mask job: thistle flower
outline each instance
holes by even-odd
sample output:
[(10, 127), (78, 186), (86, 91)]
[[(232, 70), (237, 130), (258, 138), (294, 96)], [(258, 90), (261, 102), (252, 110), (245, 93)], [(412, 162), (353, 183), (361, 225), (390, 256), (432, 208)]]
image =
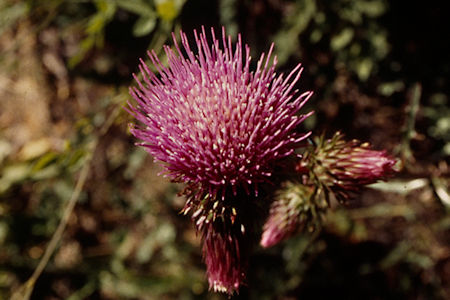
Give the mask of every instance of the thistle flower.
[(289, 181), (284, 183), (280, 190), (276, 194), (275, 199), (271, 206), (269, 216), (263, 228), (263, 233), (260, 243), (262, 247), (270, 247), (280, 242), (305, 229), (312, 231), (321, 225), (324, 213), (328, 207), (328, 203), (323, 195), (323, 190), (311, 185), (304, 185), (298, 182)]
[(350, 198), (350, 192), (357, 192), (365, 185), (385, 179), (398, 171), (396, 165), (397, 161), (382, 151), (371, 150), (369, 144), (353, 140), (349, 142), (344, 141), (342, 133), (338, 132), (328, 141), (323, 136), (316, 139), (315, 145), (306, 151), (296, 167), (297, 174), (299, 174), (298, 182), (286, 182), (275, 195), (275, 199), (271, 206), (268, 218), (264, 226), (260, 244), (264, 247), (270, 247), (304, 229), (312, 230), (321, 225), (324, 216), (329, 206), (329, 194), (332, 193), (338, 201), (343, 202)]
[(240, 35), (234, 51), (230, 37), (222, 29), (222, 47), (212, 31), (212, 46), (208, 45), (205, 30), (199, 35), (194, 31), (197, 54), (192, 51), (187, 36), (180, 31), (182, 48), (178, 43), (174, 34), (175, 51), (165, 45), (164, 49), (168, 59), (168, 67), (164, 67), (154, 51), (147, 54), (161, 77), (156, 77), (142, 59), (140, 66), (142, 81), (134, 76), (139, 86), (130, 89), (130, 93), (137, 102), (137, 107), (129, 102), (129, 109), (133, 116), (144, 125), (137, 126), (132, 125), (130, 130), (133, 135), (142, 141), (141, 145), (157, 160), (164, 162), (169, 176), (178, 181), (195, 184), (214, 198), (218, 195), (225, 199), (226, 190), (231, 188), (234, 194), (240, 188), (257, 191), (257, 184), (266, 181), (271, 175), (274, 164), (279, 160), (292, 154), (297, 144), (307, 136), (294, 130), (309, 115), (298, 115), (299, 110), (313, 93), (309, 91), (298, 95), (293, 89), (303, 70), (299, 63), (287, 77), (275, 74), (276, 56), (270, 64), (272, 45), (267, 56), (262, 54), (254, 72), (250, 71), (250, 49), (246, 45), (244, 54)]
[(147, 53), (159, 76), (154, 74), (142, 59), (140, 69), (142, 80), (134, 75), (138, 86), (130, 89), (130, 93), (137, 102), (136, 106), (128, 102), (128, 110), (142, 125), (130, 125), (130, 132), (143, 142), (139, 143), (157, 160), (163, 162), (167, 173), (173, 180), (187, 183), (185, 194), (188, 200), (183, 210), (185, 214), (193, 212), (192, 218), (203, 239), (203, 255), (207, 266), (210, 288), (231, 294), (239, 288), (245, 277), (244, 270), (247, 263), (245, 222), (251, 224), (253, 215), (245, 213), (245, 208), (258, 198), (258, 184), (269, 181), (276, 162), (292, 154), (301, 141), (309, 135), (296, 132), (296, 127), (310, 114), (298, 115), (299, 110), (311, 96), (313, 92), (298, 94), (294, 87), (299, 79), (303, 69), (299, 63), (286, 77), (275, 73), (276, 57), (271, 61), (272, 45), (267, 55), (262, 54), (253, 73), (250, 69), (250, 50), (247, 45), (243, 48), (240, 35), (234, 50), (230, 36), (226, 36), (223, 28), (221, 42), (215, 37), (214, 30), (211, 30), (212, 43), (210, 47), (203, 27), (201, 33), (194, 32), (196, 55), (191, 49), (187, 36), (180, 31), (181, 47), (173, 34), (175, 50), (164, 46), (169, 65), (164, 67), (154, 51)]
[(337, 132), (331, 139), (326, 140), (323, 136), (317, 139), (315, 149), (306, 152), (297, 167), (299, 173), (309, 173), (309, 177), (316, 180), (316, 184), (323, 186), (333, 192), (336, 197), (340, 202), (344, 202), (350, 197), (349, 192), (357, 192), (365, 185), (377, 182), (379, 180), (384, 180), (391, 176), (398, 171), (397, 160), (388, 155), (385, 151), (380, 151), (372, 150), (369, 143), (363, 143), (357, 140), (345, 141), (342, 133)]

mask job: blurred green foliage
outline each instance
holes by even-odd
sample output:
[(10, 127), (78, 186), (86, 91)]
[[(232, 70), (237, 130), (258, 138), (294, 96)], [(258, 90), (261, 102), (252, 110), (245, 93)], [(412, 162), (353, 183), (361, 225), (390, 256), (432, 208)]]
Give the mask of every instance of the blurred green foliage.
[(18, 19), (25, 16), (27, 12), (27, 7), (26, 3), (22, 2), (16, 2), (16, 3), (4, 0), (0, 1), (0, 35), (5, 30), (13, 26)]
[(424, 115), (431, 120), (432, 124), (428, 129), (427, 133), (431, 136), (439, 140), (442, 140), (445, 144), (442, 148), (443, 156), (450, 156), (450, 107), (448, 99), (448, 96), (441, 93), (435, 93), (430, 98), (430, 105), (424, 108)]
[(378, 22), (379, 18), (387, 11), (388, 3), (384, 0), (367, 0), (357, 1), (341, 0), (337, 1), (315, 0), (302, 0), (291, 3), (287, 11), (282, 27), (275, 36), (275, 42), (280, 48), (278, 53), (280, 62), (285, 63), (289, 57), (301, 58), (302, 54), (302, 43), (316, 45), (326, 52), (332, 55), (332, 62), (338, 69), (344, 66), (355, 73), (361, 81), (366, 81), (370, 75), (376, 72), (377, 63), (385, 57), (389, 51), (389, 44), (387, 40), (387, 32)]
[[(137, 71), (138, 57), (145, 57), (145, 50), (154, 49), (158, 54), (173, 32), (181, 28), (188, 33), (202, 25), (225, 26), (229, 34), (244, 33), (252, 49), (267, 48), (274, 41), (280, 70), (288, 69), (300, 60), (307, 66), (303, 85), (316, 91), (314, 123), (318, 130), (350, 129), (350, 137), (361, 135), (379, 148), (396, 149), (402, 139), (412, 155), (402, 181), (374, 186), (377, 190), (368, 190), (346, 209), (337, 209), (330, 215), (323, 231), (293, 238), (283, 245), (268, 250), (256, 249), (250, 263), (248, 285), (236, 299), (283, 299), (341, 297), (351, 299), (445, 299), (449, 294), (449, 173), (446, 158), (450, 152), (448, 92), (444, 74), (412, 74), (405, 63), (395, 55), (395, 42), (407, 32), (393, 32), (397, 25), (385, 21), (397, 18), (393, 11), (395, 3), (384, 0), (213, 1), (179, 0), (0, 0), (0, 60), (4, 66), (0, 72), (0, 298), (5, 300), (33, 273), (60, 220), (88, 156), (93, 154), (89, 175), (57, 249), (46, 269), (35, 284), (32, 299), (226, 299), (208, 292), (199, 241), (189, 219), (178, 214), (185, 200), (177, 196), (178, 186), (157, 175), (162, 170), (143, 150), (134, 146), (126, 125), (131, 120), (121, 108), (128, 101), (127, 86), (132, 85), (131, 73)], [(413, 113), (408, 115), (411, 102), (407, 91), (422, 79), (426, 81)], [(417, 40), (409, 42), (403, 55), (415, 62), (414, 50), (426, 42)], [(38, 103), (42, 103), (49, 115), (32, 124), (31, 117), (39, 113)], [(67, 85), (68, 93), (60, 97), (56, 90)], [(37, 101), (24, 100), (23, 89)], [(450, 66), (444, 57), (438, 65)], [(21, 129), (32, 133), (23, 138)], [(97, 144), (93, 151), (90, 146), (94, 140)], [(434, 11), (432, 6), (422, 8)]]

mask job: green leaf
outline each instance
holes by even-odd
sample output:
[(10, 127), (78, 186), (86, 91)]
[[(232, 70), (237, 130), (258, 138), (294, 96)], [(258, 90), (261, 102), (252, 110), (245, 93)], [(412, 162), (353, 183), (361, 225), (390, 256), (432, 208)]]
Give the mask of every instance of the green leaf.
[(376, 0), (378, 1), (361, 1), (355, 2), (355, 5), (359, 11), (372, 18), (378, 17), (382, 15), (386, 12), (387, 6), (385, 2), (381, 0)]
[(358, 76), (361, 81), (366, 81), (370, 75), (372, 71), (374, 66), (373, 61), (369, 58), (365, 58), (360, 60), (356, 63), (356, 70), (355, 70)]
[(156, 22), (156, 18), (147, 16), (141, 16), (136, 22), (133, 27), (133, 35), (137, 37), (139, 37), (144, 36), (148, 34), (155, 28)]
[(24, 164), (20, 163), (21, 164), (16, 164), (5, 167), (2, 171), (3, 175), (0, 179), (0, 194), (6, 191), (12, 185), (16, 183), (18, 183), (24, 180), (29, 176), (30, 172), (30, 167), (28, 164)]
[(158, 14), (161, 18), (162, 19), (166, 21), (172, 21), (178, 14), (184, 1), (166, 0), (158, 0), (160, 1), (156, 1), (156, 9)]
[(116, 9), (116, 3), (112, 1), (106, 0), (96, 0), (96, 5), (98, 12), (98, 14), (102, 15), (105, 19), (105, 20), (109, 20), (110, 19), (114, 16)]
[(86, 29), (86, 33), (90, 35), (93, 34), (100, 32), (103, 28), (105, 23), (105, 19), (104, 18), (101, 14), (96, 14), (98, 15), (94, 15), (89, 21)]
[(392, 81), (394, 82), (389, 82), (381, 83), (377, 88), (377, 92), (382, 95), (385, 96), (390, 96), (395, 93), (404, 90), (405, 86), (403, 82), (401, 81)]
[(117, 6), (127, 11), (134, 13), (138, 15), (143, 16), (155, 17), (156, 14), (154, 10), (150, 5), (149, 2), (147, 2), (140, 0), (116, 0), (116, 2)]
[(41, 138), (36, 140), (32, 140), (26, 143), (22, 148), (18, 154), (21, 160), (29, 160), (37, 158), (43, 155), (50, 150), (51, 146), (51, 143), (48, 138)]
[(61, 171), (60, 167), (54, 164), (51, 165), (37, 171), (33, 171), (33, 172), (30, 177), (31, 179), (36, 180), (42, 180), (52, 178), (54, 178), (59, 175)]
[(350, 43), (354, 35), (354, 30), (351, 28), (344, 28), (338, 35), (334, 36), (331, 40), (330, 45), (333, 51), (338, 51), (342, 49)]

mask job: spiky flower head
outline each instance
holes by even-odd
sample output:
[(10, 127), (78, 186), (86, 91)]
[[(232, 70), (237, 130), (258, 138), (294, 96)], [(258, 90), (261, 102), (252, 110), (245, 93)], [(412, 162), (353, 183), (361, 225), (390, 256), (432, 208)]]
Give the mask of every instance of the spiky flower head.
[(312, 185), (304, 185), (299, 182), (287, 181), (282, 186), (277, 192), (271, 206), (268, 218), (264, 225), (262, 237), (260, 243), (265, 248), (273, 246), (299, 232), (305, 230), (312, 231), (321, 225), (325, 213), (328, 207), (328, 203), (323, 194), (324, 190)]
[(384, 180), (391, 176), (398, 171), (398, 161), (383, 151), (372, 150), (369, 143), (363, 143), (357, 140), (345, 141), (342, 133), (338, 132), (330, 139), (326, 139), (322, 136), (316, 139), (316, 146), (310, 150), (306, 152), (297, 167), (298, 173), (309, 173), (309, 178), (316, 181), (316, 184), (332, 191), (337, 200), (344, 202), (350, 197), (349, 193), (358, 191), (365, 185), (377, 182), (379, 180)]
[(299, 63), (287, 77), (275, 74), (276, 56), (271, 63), (272, 46), (267, 55), (262, 54), (257, 63), (255, 72), (250, 70), (250, 50), (247, 45), (243, 48), (240, 36), (234, 49), (230, 36), (226, 36), (223, 28), (221, 42), (215, 37), (214, 30), (211, 30), (212, 43), (210, 47), (204, 28), (200, 34), (194, 31), (196, 51), (191, 50), (190, 42), (184, 33), (180, 32), (181, 46), (173, 34), (175, 50), (164, 46), (168, 61), (168, 67), (164, 66), (154, 51), (147, 53), (159, 75), (155, 75), (142, 59), (140, 66), (142, 80), (135, 76), (138, 86), (130, 89), (130, 93), (136, 101), (138, 105), (129, 104), (129, 110), (142, 125), (132, 125), (130, 130), (133, 135), (142, 141), (141, 145), (157, 160), (163, 162), (169, 174), (173, 179), (195, 185), (215, 198), (219, 196), (225, 198), (226, 191), (231, 190), (234, 194), (240, 188), (257, 193), (257, 185), (271, 176), (274, 164), (279, 160), (292, 154), (295, 148), (307, 135), (299, 133), (294, 129), (308, 116), (297, 113), (313, 92), (298, 93), (293, 89), (303, 70)]
[(203, 253), (211, 289), (231, 294), (238, 290), (245, 277), (244, 270), (247, 263), (245, 245), (247, 241), (246, 224), (251, 224), (252, 216), (245, 212), (245, 207), (257, 198), (259, 183), (268, 181), (277, 162), (292, 154), (301, 141), (309, 135), (296, 132), (296, 128), (309, 114), (300, 116), (299, 111), (313, 92), (298, 93), (294, 88), (303, 70), (299, 63), (287, 76), (275, 74), (276, 58), (271, 58), (273, 44), (267, 55), (262, 54), (257, 63), (255, 72), (250, 70), (250, 50), (248, 46), (243, 47), (240, 35), (234, 48), (230, 37), (226, 35), (223, 28), (221, 40), (216, 39), (214, 30), (210, 30), (212, 43), (208, 43), (204, 27), (200, 34), (194, 31), (195, 53), (185, 33), (180, 32), (181, 46), (173, 34), (174, 49), (164, 45), (164, 50), (168, 59), (167, 66), (163, 65), (154, 51), (147, 53), (159, 76), (155, 75), (142, 59), (140, 64), (141, 80), (135, 75), (137, 86), (129, 90), (138, 105), (129, 103), (129, 112), (142, 124), (131, 125), (130, 132), (141, 141), (141, 145), (157, 160), (163, 162), (169, 176), (174, 180), (188, 184), (185, 193), (188, 200), (183, 210), (184, 214), (192, 211), (192, 218), (203, 239)]
[(354, 140), (346, 142), (342, 133), (338, 132), (330, 139), (326, 139), (322, 136), (316, 138), (314, 144), (307, 148), (303, 156), (296, 165), (297, 181), (289, 181), (284, 183), (277, 192), (271, 206), (268, 218), (264, 226), (260, 244), (264, 247), (272, 246), (302, 230), (313, 230), (321, 225), (324, 216), (329, 206), (330, 194), (334, 195), (339, 202), (344, 202), (350, 197), (350, 193), (360, 191), (363, 186), (389, 177), (398, 171), (397, 160), (387, 155), (385, 151), (372, 150), (369, 144)]

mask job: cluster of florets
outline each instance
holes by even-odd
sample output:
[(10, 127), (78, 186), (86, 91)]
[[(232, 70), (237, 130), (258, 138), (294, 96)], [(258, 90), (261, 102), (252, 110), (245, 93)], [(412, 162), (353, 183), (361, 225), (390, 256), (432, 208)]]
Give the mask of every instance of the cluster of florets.
[(397, 161), (384, 151), (371, 150), (369, 143), (362, 143), (357, 140), (345, 141), (343, 134), (337, 131), (331, 139), (327, 139), (323, 136), (315, 138), (312, 145), (305, 148), (302, 157), (296, 164), (295, 168), (298, 176), (298, 183), (294, 184), (290, 181), (282, 185), (278, 191), (271, 206), (269, 217), (265, 223), (261, 243), (264, 248), (274, 245), (300, 231), (304, 229), (313, 230), (320, 226), (329, 205), (330, 199), (334, 198), (342, 203), (347, 202), (355, 193), (360, 191), (364, 186), (390, 177), (398, 170)]
[[(181, 31), (181, 46), (173, 34), (174, 48), (164, 47), (168, 60), (167, 66), (160, 61), (155, 52), (149, 52), (148, 56), (159, 76), (155, 75), (142, 59), (140, 66), (141, 78), (134, 76), (138, 86), (129, 90), (136, 103), (129, 103), (128, 110), (141, 124), (129, 126), (131, 133), (143, 142), (138, 144), (144, 147), (155, 159), (163, 163), (168, 175), (175, 181), (186, 183), (185, 195), (187, 200), (183, 213), (192, 213), (192, 219), (203, 240), (203, 252), (210, 288), (231, 294), (239, 289), (244, 281), (251, 234), (257, 234), (251, 230), (257, 222), (258, 214), (249, 213), (256, 204), (265, 203), (262, 198), (272, 196), (274, 200), (264, 230), (261, 243), (265, 247), (275, 244), (291, 235), (300, 228), (313, 228), (328, 205), (320, 195), (322, 190), (314, 186), (314, 181), (304, 179), (304, 170), (330, 189), (348, 191), (353, 187), (373, 182), (390, 174), (393, 161), (383, 153), (367, 149), (363, 144), (344, 144), (340, 141), (325, 142), (313, 152), (307, 153), (297, 165), (297, 173), (291, 182), (280, 184), (279, 191), (275, 192), (275, 172), (282, 170), (283, 161), (298, 159), (297, 149), (309, 134), (298, 131), (298, 125), (312, 113), (300, 114), (300, 110), (312, 94), (311, 90), (300, 94), (295, 88), (303, 69), (299, 63), (287, 76), (274, 72), (277, 61), (272, 55), (273, 44), (267, 55), (262, 54), (257, 62), (255, 71), (250, 70), (250, 51), (247, 45), (243, 46), (240, 35), (234, 48), (231, 39), (222, 29), (222, 38), (217, 40), (212, 29), (210, 44), (203, 28), (200, 34), (194, 31), (195, 51), (191, 50), (189, 38)], [(327, 175), (317, 169), (319, 160), (321, 168), (329, 169)], [(270, 189), (264, 190), (264, 183), (273, 183)]]
[(253, 73), (250, 69), (250, 49), (245, 45), (244, 53), (240, 37), (233, 51), (231, 38), (222, 33), (222, 46), (212, 31), (212, 47), (208, 44), (205, 30), (199, 35), (194, 32), (197, 49), (196, 55), (191, 49), (187, 36), (181, 32), (182, 48), (174, 37), (175, 51), (167, 46), (163, 47), (168, 58), (168, 67), (164, 67), (154, 52), (148, 52), (149, 57), (161, 77), (154, 75), (146, 64), (141, 60), (140, 68), (142, 81), (135, 76), (138, 86), (131, 89), (131, 93), (138, 106), (130, 105), (131, 113), (144, 126), (131, 126), (131, 133), (143, 141), (141, 145), (156, 159), (164, 163), (171, 177), (183, 182), (194, 183), (213, 197), (225, 198), (226, 190), (231, 189), (235, 193), (240, 188), (257, 191), (258, 184), (266, 181), (271, 177), (274, 164), (281, 159), (292, 154), (297, 144), (308, 135), (294, 130), (308, 115), (298, 115), (299, 110), (313, 93), (309, 91), (296, 96), (293, 89), (303, 70), (299, 63), (287, 77), (275, 73), (276, 57), (271, 64), (272, 46), (267, 55), (262, 54)]

